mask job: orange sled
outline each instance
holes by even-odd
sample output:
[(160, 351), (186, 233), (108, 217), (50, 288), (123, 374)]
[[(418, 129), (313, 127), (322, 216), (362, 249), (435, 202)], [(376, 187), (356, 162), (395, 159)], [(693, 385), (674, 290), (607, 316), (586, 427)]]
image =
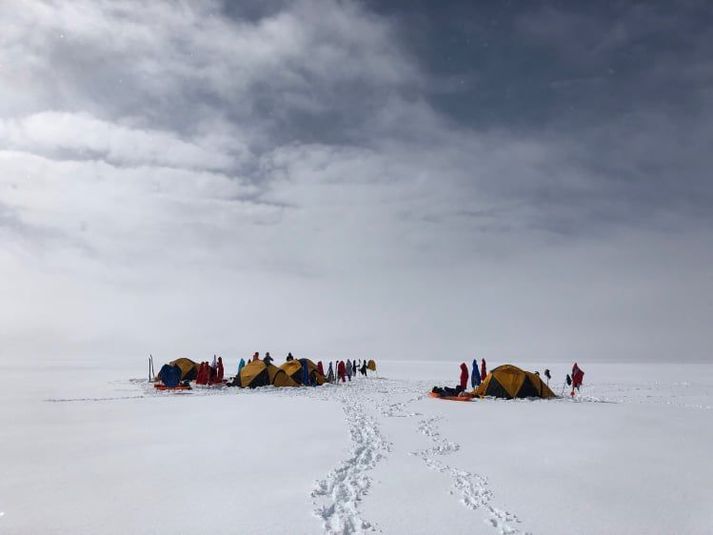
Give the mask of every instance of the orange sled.
[(442, 396), (434, 392), (429, 392), (429, 396), (436, 399), (446, 400), (450, 401), (469, 402), (473, 401), (473, 395), (469, 394), (462, 396)]

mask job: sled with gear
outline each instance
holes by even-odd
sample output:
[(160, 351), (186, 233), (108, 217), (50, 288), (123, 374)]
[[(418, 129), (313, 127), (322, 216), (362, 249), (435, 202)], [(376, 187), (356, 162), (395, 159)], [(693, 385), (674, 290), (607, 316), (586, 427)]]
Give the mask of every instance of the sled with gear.
[(449, 395), (433, 391), (429, 392), (429, 397), (442, 400), (462, 402), (471, 402), (474, 400), (474, 396), (470, 393), (462, 392), (457, 395)]

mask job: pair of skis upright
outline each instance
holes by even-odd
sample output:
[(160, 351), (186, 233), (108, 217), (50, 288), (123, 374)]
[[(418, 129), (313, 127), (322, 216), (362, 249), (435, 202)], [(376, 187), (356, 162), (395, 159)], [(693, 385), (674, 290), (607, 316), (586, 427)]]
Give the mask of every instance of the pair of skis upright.
[(148, 362), (148, 381), (153, 383), (155, 375), (153, 357), (152, 355), (149, 355)]

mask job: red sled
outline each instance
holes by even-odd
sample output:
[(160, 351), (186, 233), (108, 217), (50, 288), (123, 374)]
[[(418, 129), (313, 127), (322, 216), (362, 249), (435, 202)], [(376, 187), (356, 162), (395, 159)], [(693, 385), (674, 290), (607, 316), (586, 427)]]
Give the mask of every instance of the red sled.
[(156, 383), (155, 385), (154, 383), (154, 388), (163, 391), (177, 391), (190, 390), (192, 389), (190, 385), (185, 385), (181, 384), (174, 387), (170, 387), (165, 385), (161, 383)]

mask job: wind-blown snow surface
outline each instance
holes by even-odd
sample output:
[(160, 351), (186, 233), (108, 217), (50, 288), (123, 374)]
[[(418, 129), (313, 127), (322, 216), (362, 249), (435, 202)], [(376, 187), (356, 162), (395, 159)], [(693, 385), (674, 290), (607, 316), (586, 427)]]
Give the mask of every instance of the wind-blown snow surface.
[[(198, 389), (184, 394), (154, 393), (142, 376), (141, 360), (110, 368), (94, 363), (56, 363), (52, 366), (3, 365), (0, 413), (0, 534), (70, 534), (229, 533), (352, 534), (359, 533), (429, 534), (713, 533), (713, 464), (710, 457), (713, 444), (713, 365), (593, 365), (585, 363), (585, 388), (577, 400), (445, 402), (424, 395), (435, 384), (453, 384), (459, 374), (457, 363), (380, 362), (379, 377), (360, 378), (346, 385), (288, 389)], [(560, 394), (567, 365), (552, 365), (554, 390)]]

